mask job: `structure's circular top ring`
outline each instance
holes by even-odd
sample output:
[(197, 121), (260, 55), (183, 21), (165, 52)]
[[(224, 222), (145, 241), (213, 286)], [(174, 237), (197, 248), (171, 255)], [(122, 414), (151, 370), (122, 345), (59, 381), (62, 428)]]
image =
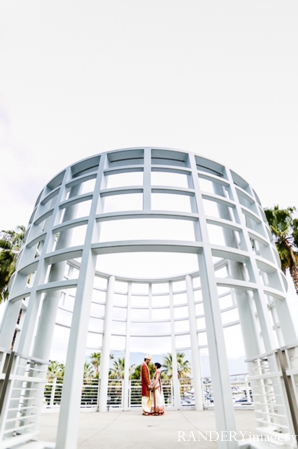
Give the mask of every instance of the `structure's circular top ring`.
[[(129, 273), (131, 278), (167, 278), (199, 271), (198, 258), (209, 260), (216, 272), (219, 261), (223, 261), (227, 265), (232, 261), (245, 265), (247, 272), (251, 272), (250, 261), (253, 255), (256, 268), (267, 274), (275, 271), (277, 257), (260, 202), (253, 188), (239, 175), (224, 165), (193, 153), (167, 148), (138, 147), (110, 151), (92, 156), (70, 165), (51, 180), (39, 195), (30, 222), (25, 248), (38, 248), (39, 258), (31, 261), (27, 257), (20, 264), (19, 269), (22, 274), (33, 272), (41, 259), (50, 264), (82, 258), (90, 251), (105, 263), (96, 267), (100, 272), (113, 272), (115, 264), (110, 269), (107, 262), (116, 253), (118, 261), (127, 258), (127, 253), (138, 253), (133, 258), (136, 268), (143, 266), (142, 260), (148, 259), (152, 253), (169, 255), (166, 261), (159, 257), (150, 263), (150, 270), (160, 262), (160, 268), (153, 276), (148, 268), (142, 273)], [(170, 272), (175, 259), (180, 260)], [(123, 270), (122, 277), (128, 278), (127, 271)], [(271, 248), (270, 256), (267, 250), (269, 244)], [(126, 267), (132, 264), (123, 262)], [(253, 283), (252, 277), (248, 282)]]

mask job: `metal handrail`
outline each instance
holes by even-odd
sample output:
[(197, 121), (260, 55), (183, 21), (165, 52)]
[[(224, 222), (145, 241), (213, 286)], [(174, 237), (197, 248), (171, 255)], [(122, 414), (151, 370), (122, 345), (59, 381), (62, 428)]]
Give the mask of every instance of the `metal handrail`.
[(14, 358), (15, 354), (12, 350), (8, 355), (8, 361), (6, 369), (5, 377), (3, 383), (0, 399), (0, 414), (1, 416), (2, 412), (5, 400), (7, 390), (8, 386)]

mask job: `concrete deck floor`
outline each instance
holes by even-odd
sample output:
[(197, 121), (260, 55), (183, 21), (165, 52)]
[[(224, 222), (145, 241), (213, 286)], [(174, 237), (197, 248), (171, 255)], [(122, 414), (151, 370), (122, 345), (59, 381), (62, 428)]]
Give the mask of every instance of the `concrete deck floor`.
[[(148, 449), (163, 448), (180, 449), (187, 448), (214, 449), (218, 446), (215, 441), (206, 441), (201, 438), (199, 443), (197, 431), (206, 432), (215, 431), (214, 410), (198, 411), (186, 410), (174, 411), (168, 411), (162, 416), (152, 416), (146, 417), (141, 415), (141, 411), (113, 411), (104, 413), (88, 412), (81, 412), (80, 416), (79, 433), (77, 449)], [(253, 436), (255, 432), (255, 416), (253, 410), (235, 410), (235, 416), (238, 441), (242, 441), (243, 437), (240, 431), (249, 437), (249, 431)], [(43, 413), (41, 417), (39, 441), (55, 442), (58, 418), (58, 413)], [(211, 435), (213, 440), (217, 437), (215, 432)]]

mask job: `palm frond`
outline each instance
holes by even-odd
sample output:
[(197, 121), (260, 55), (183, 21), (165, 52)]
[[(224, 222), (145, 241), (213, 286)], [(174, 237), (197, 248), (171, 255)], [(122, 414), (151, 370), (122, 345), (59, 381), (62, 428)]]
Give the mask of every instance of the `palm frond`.
[(277, 204), (273, 209), (265, 209), (264, 212), (274, 239), (281, 263), (281, 268), (284, 273), (289, 269), (293, 281), (297, 292), (298, 292), (298, 281), (296, 278), (296, 270), (298, 266), (298, 219), (293, 219), (293, 214), (296, 209), (295, 207), (289, 207), (281, 210)]
[(17, 258), (20, 252), (21, 247), (25, 237), (26, 232), (26, 228), (23, 226), (19, 226), (14, 230), (2, 230), (0, 233), (0, 301), (7, 299), (8, 295), (9, 286), (9, 282), (15, 270)]

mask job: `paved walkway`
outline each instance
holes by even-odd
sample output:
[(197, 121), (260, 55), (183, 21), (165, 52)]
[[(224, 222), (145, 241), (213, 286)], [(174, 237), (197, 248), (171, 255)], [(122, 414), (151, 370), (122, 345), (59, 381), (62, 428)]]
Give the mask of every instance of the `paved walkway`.
[[(210, 441), (210, 431), (214, 431), (211, 435), (211, 439), (216, 439), (214, 411), (210, 410), (202, 411), (167, 411), (164, 416), (142, 416), (140, 411), (115, 411), (103, 413), (89, 412), (80, 412), (79, 436), (77, 449), (150, 449), (163, 448), (180, 449), (187, 448), (214, 449), (218, 446), (214, 441)], [(235, 414), (238, 442), (243, 439), (242, 435), (246, 431), (246, 437), (255, 433), (255, 416), (253, 410), (235, 410)], [(41, 418), (41, 428), (40, 440), (55, 442), (58, 418), (58, 413), (44, 413)], [(208, 442), (201, 437), (198, 443), (198, 429), (207, 436)]]

